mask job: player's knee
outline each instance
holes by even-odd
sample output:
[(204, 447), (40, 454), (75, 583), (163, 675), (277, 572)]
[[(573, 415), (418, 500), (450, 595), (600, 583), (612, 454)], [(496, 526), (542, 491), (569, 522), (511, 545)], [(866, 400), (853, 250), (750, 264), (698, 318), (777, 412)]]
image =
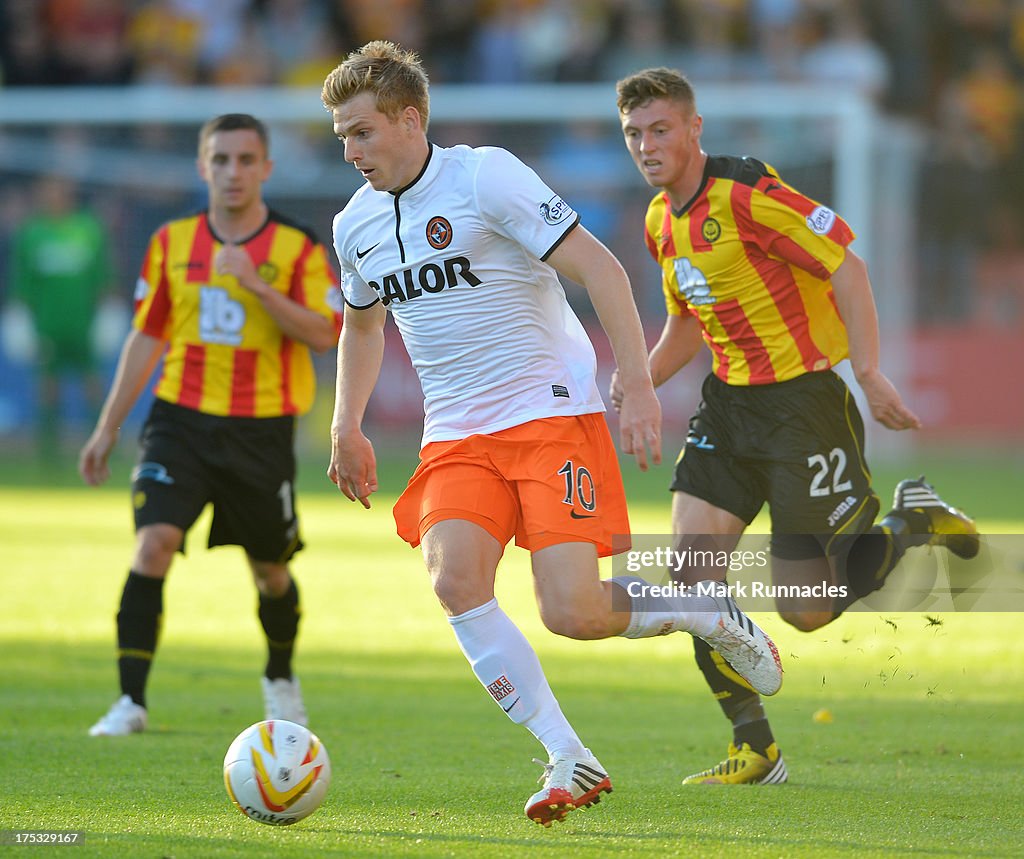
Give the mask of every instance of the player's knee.
[(593, 640), (608, 637), (607, 626), (604, 618), (585, 614), (571, 610), (558, 610), (554, 611), (542, 611), (542, 620), (548, 630), (558, 635), (577, 640)]
[(800, 610), (788, 609), (784, 610), (780, 609), (779, 614), (784, 621), (802, 632), (810, 632), (825, 626), (833, 620), (835, 615), (830, 611)]
[(435, 574), (432, 570), (431, 574), (434, 594), (450, 616), (457, 616), (478, 607), (493, 598), (493, 592), (479, 583), (467, 578), (456, 575), (447, 575), (442, 572)]
[(250, 564), (257, 589), (263, 595), (271, 597), (279, 597), (283, 595), (289, 590), (292, 581), (288, 565), (283, 564), (260, 562), (250, 558)]
[(156, 525), (143, 528), (138, 532), (134, 559), (132, 563), (132, 569), (143, 574), (157, 577), (165, 575), (170, 566), (176, 551), (180, 548), (182, 536), (180, 530), (172, 526)]

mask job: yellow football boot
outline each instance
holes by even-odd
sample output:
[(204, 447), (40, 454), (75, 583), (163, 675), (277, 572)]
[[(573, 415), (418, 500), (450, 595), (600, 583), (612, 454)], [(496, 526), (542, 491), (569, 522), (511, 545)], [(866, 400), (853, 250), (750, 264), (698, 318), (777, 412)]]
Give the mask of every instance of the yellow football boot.
[(752, 750), (749, 744), (745, 743), (738, 750), (734, 744), (730, 743), (728, 757), (723, 761), (709, 769), (689, 776), (683, 780), (682, 784), (782, 784), (788, 780), (788, 774), (785, 764), (776, 744), (772, 743), (767, 750), (767, 757)]

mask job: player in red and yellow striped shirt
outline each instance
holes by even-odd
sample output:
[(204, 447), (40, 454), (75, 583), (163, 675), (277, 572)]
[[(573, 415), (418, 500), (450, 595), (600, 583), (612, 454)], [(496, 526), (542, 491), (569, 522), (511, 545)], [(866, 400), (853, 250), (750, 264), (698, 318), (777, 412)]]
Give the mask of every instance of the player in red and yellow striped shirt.
[[(657, 195), (646, 212), (645, 241), (654, 259), (661, 265), (667, 310), (671, 316), (696, 316), (712, 354), (714, 375), (729, 385), (756, 385), (785, 381), (805, 373), (827, 370), (848, 355), (847, 334), (828, 280), (844, 259), (853, 234), (845, 222), (783, 183), (771, 168), (751, 159), (708, 157), (704, 164), (704, 186), (684, 212), (675, 212), (667, 192)], [(822, 219), (817, 228), (808, 228), (809, 219)]]
[(121, 696), (89, 732), (94, 736), (129, 734), (145, 729), (147, 718), (145, 689), (162, 613), (162, 587), (174, 556), (207, 502), (215, 508), (208, 545), (237, 544), (244, 548), (259, 594), (259, 617), (267, 638), (269, 656), (262, 681), (266, 716), (306, 723), (304, 704), (291, 664), (299, 616), (298, 590), (289, 570), (289, 558), (302, 547), (294, 501), (295, 462), (293, 441), (295, 418), (310, 409), (316, 388), (310, 350), (325, 351), (336, 343), (340, 327), (340, 296), (324, 248), (311, 233), (266, 206), (261, 190), (272, 169), (266, 129), (260, 121), (246, 114), (225, 114), (206, 123), (200, 131), (198, 169), (209, 190), (207, 210), (166, 224), (152, 236), (137, 285), (134, 326), (124, 345), (114, 381), (94, 431), (82, 451), (78, 468), (87, 484), (99, 485), (109, 477), (108, 461), (123, 422), (159, 362), (163, 360), (154, 403), (143, 430), (139, 460), (131, 478), (137, 543), (117, 616)]
[[(337, 312), (328, 304), (328, 291), (334, 284), (324, 248), (310, 232), (271, 209), (255, 233), (237, 245), (218, 236), (206, 211), (166, 224), (152, 237), (142, 267), (136, 297), (135, 329), (168, 344), (156, 393), (158, 398), (207, 414), (237, 417), (270, 417), (304, 414), (312, 404), (316, 382), (309, 347), (300, 336), (290, 337), (264, 300), (270, 297), (283, 308), (308, 312), (334, 330)], [(235, 254), (243, 245), (259, 289), (255, 292), (228, 270), (218, 271), (216, 260), (221, 252)]]
[[(874, 525), (879, 506), (864, 457), (864, 425), (849, 390), (832, 368), (848, 357), (874, 418), (893, 431), (916, 428), (920, 423), (879, 368), (879, 337), (875, 306), (865, 264), (849, 247), (854, 233), (834, 211), (791, 188), (771, 167), (751, 158), (707, 155), (700, 146), (702, 123), (691, 84), (674, 69), (644, 69), (617, 83), (618, 105), (625, 143), (646, 182), (659, 190), (645, 218), (645, 242), (660, 267), (668, 315), (661, 337), (649, 355), (653, 382), (659, 386), (685, 365), (705, 342), (714, 360), (673, 479), (672, 529), (679, 546), (731, 551), (766, 501), (772, 514), (771, 566), (774, 583), (820, 588), (822, 599), (776, 599), (780, 616), (801, 630), (813, 630), (831, 621), (857, 599), (878, 589), (908, 547), (955, 538), (944, 545), (966, 558), (978, 550), (975, 523), (943, 502), (923, 480), (900, 483), (892, 511)], [(705, 642), (694, 640), (697, 662), (734, 729), (729, 759), (684, 781), (775, 784), (787, 781), (787, 773), (758, 696)], [(710, 577), (702, 568), (679, 573), (687, 585)], [(613, 378), (612, 402), (620, 399), (618, 382)], [(828, 597), (827, 586), (837, 587), (840, 598)], [(714, 573), (724, 583), (727, 569)]]

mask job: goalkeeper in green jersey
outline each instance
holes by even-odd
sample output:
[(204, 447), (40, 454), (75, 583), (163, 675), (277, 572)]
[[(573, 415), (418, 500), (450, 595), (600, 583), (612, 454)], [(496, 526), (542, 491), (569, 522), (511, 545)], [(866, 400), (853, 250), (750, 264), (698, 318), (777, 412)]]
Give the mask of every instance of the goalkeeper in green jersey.
[(36, 186), (37, 210), (20, 225), (13, 237), (10, 259), (11, 298), (27, 308), (35, 329), (39, 389), (36, 439), (40, 453), (45, 456), (57, 450), (61, 420), (60, 384), (63, 377), (76, 377), (81, 380), (91, 408), (97, 403), (100, 391), (95, 356), (91, 341), (91, 329), (102, 295), (111, 286), (112, 274), (107, 228), (94, 214), (78, 206), (73, 183), (64, 177), (46, 176)]

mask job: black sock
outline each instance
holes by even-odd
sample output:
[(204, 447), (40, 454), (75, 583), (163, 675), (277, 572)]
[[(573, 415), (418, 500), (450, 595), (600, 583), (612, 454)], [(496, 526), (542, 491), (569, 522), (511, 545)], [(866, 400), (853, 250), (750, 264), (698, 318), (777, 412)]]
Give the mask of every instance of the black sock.
[(283, 678), (290, 679), (292, 675), (291, 665), (301, 612), (299, 605), (299, 596), (296, 583), (293, 578), (287, 591), (279, 597), (260, 595), (258, 615), (267, 638), (268, 648), (268, 659), (264, 675), (269, 679)]
[(774, 740), (760, 697), (710, 645), (702, 639), (694, 637), (693, 642), (696, 662), (714, 696), (733, 727), (735, 746), (740, 749), (745, 741), (753, 750), (763, 755)]
[(117, 619), (118, 651), (118, 664), (122, 694), (127, 694), (137, 705), (146, 706), (145, 689), (158, 639), (163, 606), (162, 602), (163, 578), (154, 578), (130, 571), (123, 591)]
[(895, 510), (890, 512), (877, 524), (853, 541), (845, 560), (846, 578), (850, 586), (850, 594), (838, 608), (837, 614), (853, 602), (881, 588), (889, 575), (909, 548), (926, 544), (930, 538), (930, 521), (927, 514), (911, 510)]
[(737, 749), (741, 749), (744, 743), (749, 744), (752, 750), (767, 757), (767, 750), (775, 741), (769, 724), (766, 718), (740, 724), (734, 724), (733, 733), (733, 743)]

